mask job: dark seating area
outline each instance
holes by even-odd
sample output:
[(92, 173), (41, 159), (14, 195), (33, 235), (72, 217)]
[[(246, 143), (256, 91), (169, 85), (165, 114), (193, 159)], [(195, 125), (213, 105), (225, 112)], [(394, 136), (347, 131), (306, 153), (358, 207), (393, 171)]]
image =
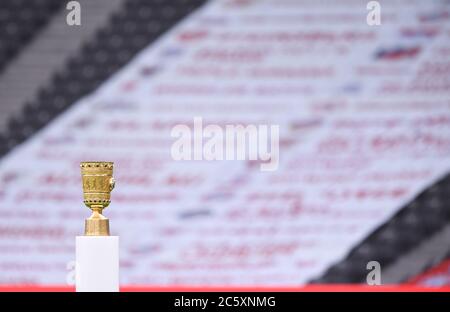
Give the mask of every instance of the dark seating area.
[[(91, 92), (110, 76), (127, 63), (135, 54), (148, 45), (188, 14), (205, 2), (205, 0), (175, 0), (171, 1), (157, 0), (153, 1), (139, 0), (129, 0), (124, 3), (123, 9), (111, 17), (107, 25), (103, 27), (98, 31), (93, 39), (85, 43), (76, 56), (68, 60), (64, 69), (54, 74), (52, 80), (38, 92), (34, 99), (25, 105), (22, 113), (9, 121), (7, 133), (0, 135), (0, 156), (6, 153), (15, 146), (28, 138), (81, 97)], [(38, 2), (56, 2), (54, 1), (34, 1)]]
[(419, 245), (422, 242), (437, 232), (450, 222), (450, 211), (449, 207), (450, 191), (450, 175), (449, 174), (437, 183), (423, 192), (411, 202), (402, 209), (387, 222), (381, 226), (370, 235), (361, 243), (354, 248), (344, 260), (330, 267), (321, 278), (311, 281), (314, 283), (357, 283), (364, 282), (368, 272), (365, 268), (367, 263), (375, 259), (380, 262), (381, 268), (386, 268), (396, 260)]
[(2, 71), (8, 62), (14, 58), (20, 51), (46, 24), (54, 13), (65, 3), (59, 0), (2, 0), (0, 3), (0, 71)]

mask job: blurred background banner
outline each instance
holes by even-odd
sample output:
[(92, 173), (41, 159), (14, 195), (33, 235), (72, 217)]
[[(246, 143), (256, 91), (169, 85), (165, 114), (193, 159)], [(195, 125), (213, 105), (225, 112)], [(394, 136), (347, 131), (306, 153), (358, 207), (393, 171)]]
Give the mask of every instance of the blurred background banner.
[[(114, 161), (116, 185), (111, 204), (103, 213), (110, 219), (111, 233), (120, 236), (122, 285), (293, 286), (314, 282), (366, 282), (368, 261), (380, 262), (383, 282), (405, 282), (449, 256), (450, 184), (446, 179), (450, 168), (450, 7), (449, 1), (381, 1), (381, 25), (368, 25), (366, 1), (328, 1), (278, 0), (150, 1), (126, 0), (103, 6), (104, 23), (96, 27), (82, 17), (91, 13), (81, 0), (81, 26), (68, 26), (60, 19), (68, 13), (64, 6), (49, 10), (49, 21), (8, 59), (0, 75), (0, 94), (5, 126), (1, 139), (0, 180), (0, 284), (67, 284), (73, 280), (74, 236), (81, 234), (89, 210), (83, 205), (79, 162), (93, 160)], [(270, 159), (279, 163), (275, 171), (262, 171), (260, 160), (175, 160), (171, 152), (176, 139), (171, 134), (174, 127), (181, 124), (194, 131), (194, 118), (201, 118), (203, 123), (225, 129), (226, 125), (280, 126), (279, 152)], [(34, 50), (45, 40), (67, 40), (74, 45), (50, 72), (48, 64), (41, 72), (22, 65), (25, 57), (43, 57)], [(48, 76), (25, 85), (22, 80), (45, 72)], [(51, 36), (56, 26), (68, 36)], [(3, 12), (15, 12), (5, 4)]]

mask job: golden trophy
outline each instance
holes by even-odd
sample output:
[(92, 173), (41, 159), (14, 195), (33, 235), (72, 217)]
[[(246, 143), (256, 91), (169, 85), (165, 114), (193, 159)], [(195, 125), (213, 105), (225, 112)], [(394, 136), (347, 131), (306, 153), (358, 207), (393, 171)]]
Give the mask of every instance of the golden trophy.
[(113, 162), (84, 162), (80, 163), (84, 198), (84, 204), (92, 210), (91, 216), (85, 220), (85, 236), (109, 236), (109, 219), (103, 216), (102, 212), (110, 203), (110, 194), (114, 187), (115, 183), (113, 176)]

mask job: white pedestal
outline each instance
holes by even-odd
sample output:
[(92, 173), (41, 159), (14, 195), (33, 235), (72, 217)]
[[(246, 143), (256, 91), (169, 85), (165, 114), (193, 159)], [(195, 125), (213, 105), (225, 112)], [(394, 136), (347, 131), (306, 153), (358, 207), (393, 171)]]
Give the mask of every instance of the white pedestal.
[(119, 236), (76, 236), (76, 292), (115, 292), (119, 291)]

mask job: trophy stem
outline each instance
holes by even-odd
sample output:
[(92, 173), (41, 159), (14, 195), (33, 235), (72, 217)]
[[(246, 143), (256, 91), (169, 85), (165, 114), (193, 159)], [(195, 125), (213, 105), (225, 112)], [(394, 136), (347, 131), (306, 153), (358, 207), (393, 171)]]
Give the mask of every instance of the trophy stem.
[(90, 217), (85, 220), (85, 235), (88, 236), (108, 236), (110, 235), (109, 230), (109, 219), (105, 217), (101, 214), (103, 207), (91, 207), (92, 211), (92, 213)]

